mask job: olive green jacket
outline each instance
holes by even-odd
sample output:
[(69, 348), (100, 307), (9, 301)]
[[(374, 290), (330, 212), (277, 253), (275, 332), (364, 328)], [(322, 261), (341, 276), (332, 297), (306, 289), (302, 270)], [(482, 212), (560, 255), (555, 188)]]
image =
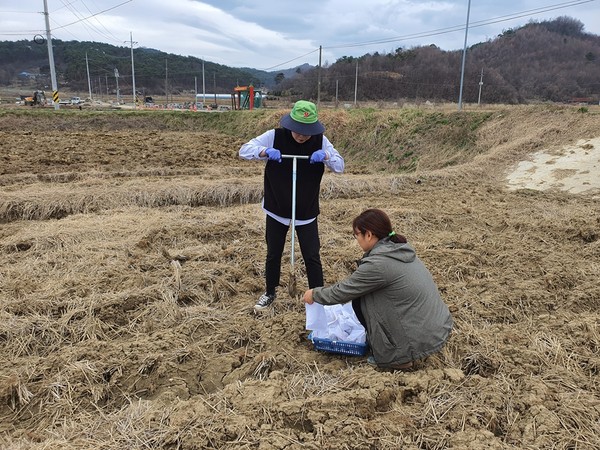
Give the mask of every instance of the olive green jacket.
[(329, 287), (320, 287), (313, 290), (314, 301), (323, 305), (340, 304), (359, 299), (362, 313), (366, 322), (367, 338), (376, 362), (381, 367), (387, 367), (421, 359), (440, 350), (448, 339), (452, 328), (452, 318), (448, 308), (442, 300), (437, 287), (429, 271), (416, 255), (414, 249), (408, 244), (393, 243), (388, 237), (377, 242), (375, 246), (363, 256), (356, 271), (347, 278)]

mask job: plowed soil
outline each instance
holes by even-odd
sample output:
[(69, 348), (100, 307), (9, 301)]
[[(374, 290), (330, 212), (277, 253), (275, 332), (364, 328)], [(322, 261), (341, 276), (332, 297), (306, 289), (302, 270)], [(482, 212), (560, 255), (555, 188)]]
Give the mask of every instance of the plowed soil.
[[(349, 275), (361, 253), (351, 233), (351, 220), (366, 207), (379, 207), (389, 212), (397, 231), (407, 237), (430, 270), (454, 316), (455, 329), (444, 351), (419, 363), (414, 372), (382, 372), (367, 365), (366, 358), (317, 352), (306, 337), (304, 303), (287, 295), (289, 248), (285, 252), (282, 284), (272, 311), (256, 315), (251, 308), (262, 291), (264, 270), (264, 215), (260, 208), (263, 163), (239, 160), (237, 151), (246, 138), (207, 130), (164, 129), (119, 115), (77, 123), (78, 118), (37, 121), (35, 116), (3, 116), (0, 132), (0, 449), (505, 449), (600, 449), (600, 282), (600, 197), (596, 183), (600, 176), (600, 116), (597, 111), (509, 108), (495, 113), (479, 130), (472, 154), (457, 164), (421, 166), (409, 174), (370, 168), (369, 157), (355, 149), (336, 147), (346, 158), (346, 174), (325, 173), (319, 222), (326, 284)], [(585, 166), (559, 167), (568, 154), (580, 155), (586, 153)], [(307, 286), (298, 249), (296, 265), (299, 291)], [(526, 185), (524, 163), (545, 182)], [(541, 152), (555, 155), (553, 164), (536, 156)], [(343, 123), (328, 128), (334, 136), (342, 134)]]

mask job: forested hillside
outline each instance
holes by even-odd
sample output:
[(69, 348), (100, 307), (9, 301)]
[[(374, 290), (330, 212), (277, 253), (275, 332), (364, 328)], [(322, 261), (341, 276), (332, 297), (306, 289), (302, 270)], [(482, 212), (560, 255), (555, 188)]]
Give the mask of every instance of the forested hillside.
[[(467, 50), (463, 92), (464, 101), (490, 103), (566, 102), (582, 98), (598, 102), (600, 91), (600, 36), (586, 33), (580, 21), (567, 17), (561, 17), (551, 21), (531, 22), (519, 28), (509, 29), (489, 41), (472, 45)], [(209, 91), (229, 93), (237, 85), (252, 85), (269, 89), (273, 94), (301, 98), (348, 101), (355, 98), (359, 101), (455, 101), (459, 98), (462, 50), (446, 51), (432, 45), (397, 49), (389, 53), (368, 53), (360, 57), (343, 57), (318, 69), (306, 64), (286, 71), (266, 72), (249, 68), (233, 68), (204, 61), (204, 86)], [(99, 43), (55, 40), (54, 55), (60, 89), (88, 91), (87, 59), (93, 91), (115, 93), (117, 80), (122, 94), (131, 94), (132, 85), (131, 49)], [(136, 91), (158, 95), (202, 89), (202, 59), (169, 54), (154, 49), (134, 48)], [(40, 89), (50, 85), (47, 45), (30, 41), (0, 42), (0, 86), (31, 86), (34, 81)]]
[[(591, 97), (597, 100), (600, 93), (600, 37), (584, 32), (584, 25), (579, 21), (565, 16), (551, 21), (533, 22), (517, 29), (511, 29), (491, 40), (471, 46), (467, 51), (463, 94), (466, 102), (478, 102), (481, 80), (481, 100), (486, 103), (523, 103), (531, 101), (547, 101), (562, 102), (581, 97)], [(443, 51), (434, 45), (409, 48), (398, 48), (395, 52), (386, 54), (374, 53), (357, 58), (343, 57), (330, 66), (322, 68), (321, 99), (335, 99), (336, 88), (340, 99), (353, 99), (356, 85), (358, 100), (381, 100), (396, 101), (411, 100), (456, 101), (459, 93), (462, 51)], [(305, 98), (316, 98), (318, 74), (315, 69), (301, 74), (293, 80), (285, 80), (279, 87), (283, 90), (290, 90)]]
[[(88, 90), (88, 66), (94, 91), (100, 88), (104, 91), (115, 92), (117, 83), (116, 76), (117, 71), (119, 88), (123, 94), (130, 94), (132, 90), (131, 47), (118, 47), (103, 43), (53, 40), (53, 52), (59, 87), (84, 92)], [(136, 90), (142, 93), (175, 93), (194, 89), (196, 84), (201, 91), (202, 87), (203, 60), (195, 57), (170, 54), (153, 49), (143, 48), (134, 48), (134, 69)], [(14, 42), (0, 42), (0, 85), (30, 84), (31, 78), (35, 78), (40, 88), (50, 85), (50, 72), (47, 43), (21, 40)], [(208, 91), (228, 92), (238, 84), (252, 84), (256, 86), (264, 84), (256, 75), (245, 70), (204, 61), (205, 86)]]

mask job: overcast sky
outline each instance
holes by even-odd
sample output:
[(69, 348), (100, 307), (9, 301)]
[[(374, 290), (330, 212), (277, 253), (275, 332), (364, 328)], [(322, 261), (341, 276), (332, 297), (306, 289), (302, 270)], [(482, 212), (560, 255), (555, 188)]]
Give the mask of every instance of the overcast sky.
[[(434, 44), (445, 50), (463, 50), (467, 14), (469, 10), (468, 46), (492, 39), (505, 30), (522, 26), (531, 21), (550, 20), (563, 15), (580, 20), (587, 32), (600, 36), (600, 0), (569, 1), (549, 0), (504, 1), (494, 0), (472, 0), (469, 8), (469, 0), (302, 0), (290, 1), (252, 0), (47, 0), (52, 37), (61, 40), (94, 41), (129, 47), (132, 35), (135, 48), (146, 47), (186, 56), (193, 56), (232, 67), (249, 67), (272, 71), (293, 67), (305, 63), (317, 65), (319, 61), (319, 46), (322, 46), (322, 64), (332, 63), (342, 56), (358, 56), (368, 53), (393, 51), (399, 47), (408, 48), (420, 45)], [(30, 39), (38, 34), (45, 35), (44, 0), (0, 0), (0, 41)]]

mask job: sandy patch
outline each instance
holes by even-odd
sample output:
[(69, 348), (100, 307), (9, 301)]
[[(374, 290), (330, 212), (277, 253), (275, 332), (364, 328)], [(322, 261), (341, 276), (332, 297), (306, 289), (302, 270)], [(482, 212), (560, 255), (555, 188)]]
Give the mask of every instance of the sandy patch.
[(557, 189), (573, 193), (593, 193), (600, 192), (600, 138), (579, 140), (575, 145), (564, 147), (561, 151), (555, 152), (544, 151), (533, 154), (531, 160), (519, 162), (515, 170), (507, 177), (509, 189), (515, 190), (524, 188), (544, 191), (553, 189)]

